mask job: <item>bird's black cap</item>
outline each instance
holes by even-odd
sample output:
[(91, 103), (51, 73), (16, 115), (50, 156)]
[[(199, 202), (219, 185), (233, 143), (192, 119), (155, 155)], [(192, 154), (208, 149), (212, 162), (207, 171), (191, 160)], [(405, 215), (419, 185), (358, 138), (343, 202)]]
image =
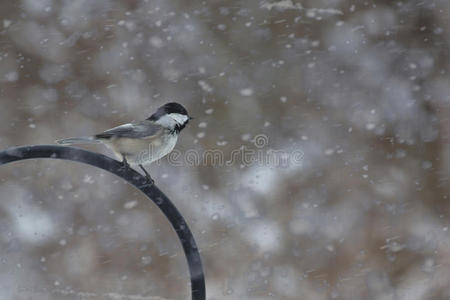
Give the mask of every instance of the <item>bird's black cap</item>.
[(189, 116), (187, 111), (181, 104), (174, 102), (170, 102), (158, 108), (158, 110), (148, 119), (153, 121), (157, 120), (162, 116), (166, 114), (176, 113), (184, 115)]

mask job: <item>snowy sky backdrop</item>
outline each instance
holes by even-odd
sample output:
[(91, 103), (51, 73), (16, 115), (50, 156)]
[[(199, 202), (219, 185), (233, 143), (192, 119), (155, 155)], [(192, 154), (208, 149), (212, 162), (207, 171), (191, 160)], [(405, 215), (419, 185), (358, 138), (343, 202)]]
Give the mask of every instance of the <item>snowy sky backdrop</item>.
[[(280, 150), (289, 155), (300, 149), (303, 159), (285, 166), (234, 161), (231, 165), (198, 164), (171, 165), (167, 160), (149, 168), (159, 187), (171, 198), (187, 219), (203, 254), (209, 300), (228, 299), (257, 300), (274, 299), (360, 299), (409, 300), (450, 298), (450, 205), (448, 200), (450, 171), (450, 78), (449, 74), (450, 2), (446, 0), (374, 1), (339, 0), (227, 1), (137, 0), (25, 0), (0, 2), (0, 148), (32, 144), (49, 144), (62, 137), (93, 134), (128, 121), (146, 118), (160, 105), (171, 100), (185, 105), (195, 118), (183, 132), (177, 147), (178, 152), (220, 150), (227, 159), (235, 149)], [(176, 236), (157, 209), (135, 190), (113, 176), (90, 167), (67, 162), (37, 160), (0, 167), (0, 299), (189, 299), (188, 270)], [(91, 146), (85, 148), (111, 155), (106, 148)], [(256, 137), (267, 137), (262, 148), (255, 146)]]

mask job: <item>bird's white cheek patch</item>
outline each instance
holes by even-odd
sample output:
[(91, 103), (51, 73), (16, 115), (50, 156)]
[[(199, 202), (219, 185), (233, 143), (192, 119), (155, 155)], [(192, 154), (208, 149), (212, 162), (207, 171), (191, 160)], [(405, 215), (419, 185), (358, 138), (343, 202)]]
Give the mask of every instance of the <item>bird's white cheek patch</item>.
[(169, 116), (173, 119), (178, 123), (180, 124), (184, 124), (188, 119), (188, 116), (176, 113), (172, 113), (167, 115)]
[(164, 115), (155, 122), (163, 127), (172, 128), (177, 124), (177, 121), (171, 117), (167, 116), (169, 115)]

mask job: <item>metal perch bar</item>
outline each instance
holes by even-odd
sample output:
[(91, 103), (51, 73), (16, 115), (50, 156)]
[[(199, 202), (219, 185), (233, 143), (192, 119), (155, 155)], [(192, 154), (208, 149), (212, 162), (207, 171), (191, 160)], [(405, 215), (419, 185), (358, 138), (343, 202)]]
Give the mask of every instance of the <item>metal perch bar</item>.
[(42, 158), (59, 159), (79, 162), (100, 168), (116, 175), (122, 178), (140, 190), (151, 200), (156, 204), (170, 222), (181, 242), (188, 264), (191, 281), (192, 300), (206, 300), (205, 281), (200, 255), (194, 238), (189, 228), (184, 219), (178, 210), (165, 194), (158, 189), (155, 184), (150, 185), (146, 178), (131, 168), (123, 168), (123, 163), (101, 154), (88, 151), (79, 148), (51, 145), (35, 145), (10, 148), (0, 152), (0, 165), (22, 160)]

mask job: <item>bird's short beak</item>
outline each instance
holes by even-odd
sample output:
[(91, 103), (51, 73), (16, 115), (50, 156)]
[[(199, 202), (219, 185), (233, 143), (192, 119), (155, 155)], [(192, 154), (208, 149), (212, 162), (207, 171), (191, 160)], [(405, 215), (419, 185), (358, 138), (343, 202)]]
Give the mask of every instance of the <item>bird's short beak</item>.
[(189, 120), (195, 119), (194, 118), (194, 117), (189, 116)]

